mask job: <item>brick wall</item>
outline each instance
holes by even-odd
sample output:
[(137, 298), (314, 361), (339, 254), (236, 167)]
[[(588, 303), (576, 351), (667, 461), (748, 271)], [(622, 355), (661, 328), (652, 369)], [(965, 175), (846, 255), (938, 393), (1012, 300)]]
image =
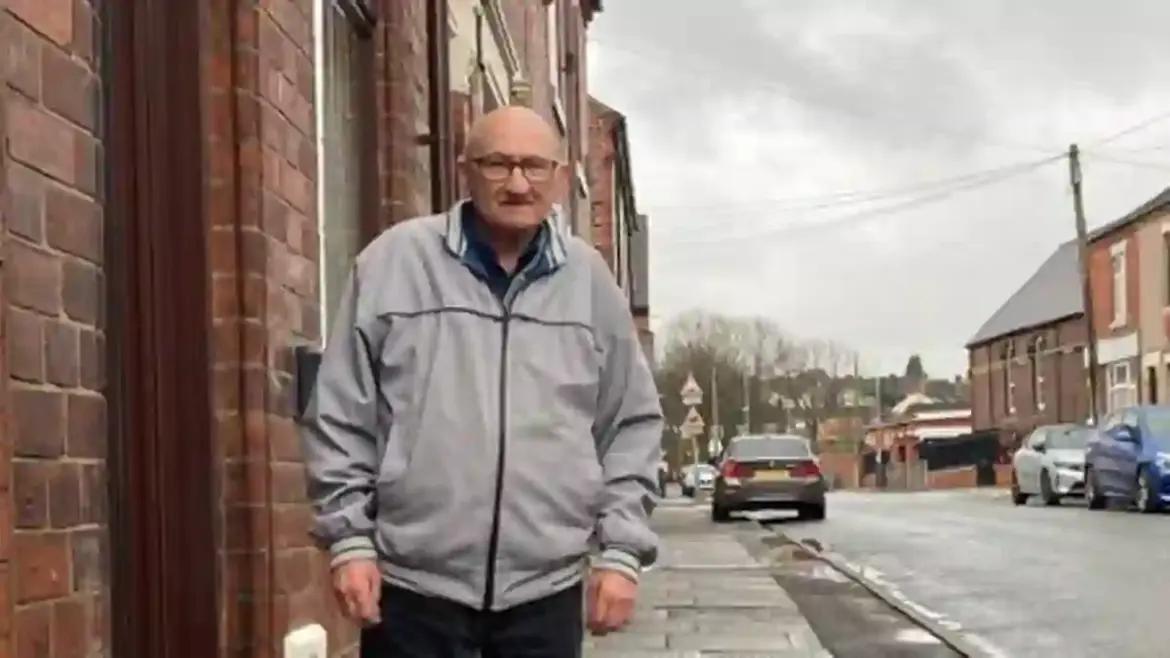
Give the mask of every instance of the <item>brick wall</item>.
[(95, 13), (87, 0), (13, 0), (0, 4), (0, 146), (0, 221), (3, 227), (3, 266), (0, 305), (5, 393), (0, 399), (3, 435), (0, 439), (0, 656), (40, 658), (105, 655), (107, 640), (106, 472), (103, 321), (100, 304), (103, 220), (99, 204), (99, 143), (95, 135), (98, 115), (99, 82), (95, 75)]
[[(1082, 422), (1089, 414), (1083, 348), (1086, 342), (1086, 331), (1083, 319), (1073, 318), (1028, 332), (982, 345), (970, 350), (972, 421), (974, 430), (1001, 428), (1017, 428), (1028, 431), (1038, 425), (1063, 422)], [(1037, 336), (1043, 336), (1046, 348), (1039, 361), (1043, 390), (1044, 409), (1038, 409), (1032, 384), (1033, 373), (1027, 350)], [(1006, 400), (1005, 364), (1002, 359), (1003, 349), (1010, 340), (1015, 346), (1017, 358), (1010, 366), (1015, 386), (1013, 396), (1015, 412), (1010, 414)]]
[(432, 207), (431, 193), (430, 148), (419, 140), (419, 136), (428, 134), (429, 81), (427, 63), (426, 0), (380, 0), (378, 7), (382, 20), (374, 37), (378, 46), (377, 60), (379, 112), (378, 129), (380, 184), (383, 220), (387, 225), (429, 213)]
[(976, 467), (964, 467), (959, 468), (927, 472), (927, 488), (932, 490), (941, 489), (974, 488), (977, 484)]
[(311, 512), (306, 502), (298, 435), (292, 418), (290, 350), (295, 344), (319, 340), (317, 273), (316, 156), (314, 129), (311, 2), (274, 0), (256, 6), (213, 3), (205, 45), (205, 99), (208, 122), (208, 200), (212, 279), (213, 399), (219, 460), (221, 541), (219, 557), (222, 613), (221, 656), (269, 656), (287, 631), (308, 622), (322, 622), (329, 630), (334, 655), (351, 650), (354, 631), (340, 621), (327, 586), (327, 564), (306, 536)]
[(588, 153), (586, 161), (590, 188), (592, 224), (592, 241), (609, 266), (611, 271), (616, 271), (614, 242), (615, 200), (614, 180), (615, 152), (613, 136), (614, 124), (617, 115), (609, 108), (595, 99), (591, 99), (588, 106), (589, 110)]
[(859, 487), (860, 461), (858, 455), (846, 453), (823, 452), (819, 455), (820, 465), (825, 476), (832, 484), (833, 488), (852, 489)]
[[(1135, 236), (1136, 226), (1130, 226), (1108, 235), (1090, 245), (1090, 277), (1092, 282), (1093, 304), (1092, 315), (1095, 329), (1099, 340), (1125, 334), (1135, 330), (1140, 316), (1139, 305), (1141, 300), (1139, 250), (1136, 240), (1131, 239)], [(1111, 248), (1122, 242), (1126, 242), (1126, 321), (1119, 326), (1113, 326), (1114, 314), (1114, 293)]]
[(540, 113), (550, 124), (555, 125), (555, 121), (552, 108), (553, 94), (550, 78), (547, 26), (545, 15), (545, 5), (547, 0), (499, 0), (510, 33), (515, 43), (525, 79), (531, 86), (531, 107)]

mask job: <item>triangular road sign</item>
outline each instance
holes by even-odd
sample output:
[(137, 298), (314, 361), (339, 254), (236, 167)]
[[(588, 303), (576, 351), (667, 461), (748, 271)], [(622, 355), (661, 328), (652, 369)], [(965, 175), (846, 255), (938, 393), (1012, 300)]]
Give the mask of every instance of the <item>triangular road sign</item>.
[(684, 427), (701, 428), (704, 426), (704, 422), (697, 409), (692, 407), (689, 411), (683, 423)]

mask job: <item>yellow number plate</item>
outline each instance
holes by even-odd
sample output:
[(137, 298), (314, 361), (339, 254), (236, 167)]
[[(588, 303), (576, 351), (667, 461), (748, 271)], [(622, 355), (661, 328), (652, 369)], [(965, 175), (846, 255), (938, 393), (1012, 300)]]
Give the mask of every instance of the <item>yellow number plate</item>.
[(773, 470), (771, 471), (760, 471), (755, 474), (754, 479), (760, 481), (775, 481), (789, 479), (789, 472), (786, 470)]

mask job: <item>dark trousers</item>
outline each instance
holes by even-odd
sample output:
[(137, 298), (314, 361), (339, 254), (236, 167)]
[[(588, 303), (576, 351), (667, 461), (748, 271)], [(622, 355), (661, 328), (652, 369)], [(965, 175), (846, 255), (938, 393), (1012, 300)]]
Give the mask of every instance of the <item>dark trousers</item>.
[(578, 585), (547, 597), (498, 612), (481, 611), (445, 600), (424, 596), (404, 589), (385, 585), (381, 597), (381, 623), (362, 631), (360, 642), (360, 658), (577, 658), (581, 657), (584, 628), (582, 586)]

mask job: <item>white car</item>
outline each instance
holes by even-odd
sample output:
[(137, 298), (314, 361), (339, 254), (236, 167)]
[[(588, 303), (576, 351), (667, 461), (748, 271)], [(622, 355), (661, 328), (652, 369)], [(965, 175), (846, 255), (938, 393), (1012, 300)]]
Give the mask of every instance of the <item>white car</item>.
[(716, 471), (713, 467), (707, 464), (698, 464), (684, 467), (683, 471), (682, 486), (682, 492), (684, 496), (694, 496), (696, 492), (700, 490), (707, 491), (713, 490), (715, 481)]
[(1024, 505), (1031, 496), (1038, 496), (1047, 505), (1057, 505), (1064, 496), (1082, 496), (1084, 492), (1084, 466), (1087, 446), (1093, 431), (1083, 426), (1070, 424), (1039, 427), (1028, 436), (1013, 457), (1013, 465), (1011, 491), (1013, 504)]

